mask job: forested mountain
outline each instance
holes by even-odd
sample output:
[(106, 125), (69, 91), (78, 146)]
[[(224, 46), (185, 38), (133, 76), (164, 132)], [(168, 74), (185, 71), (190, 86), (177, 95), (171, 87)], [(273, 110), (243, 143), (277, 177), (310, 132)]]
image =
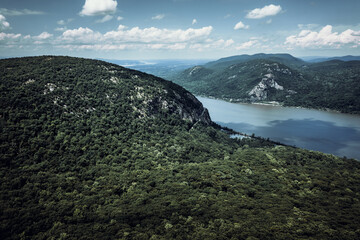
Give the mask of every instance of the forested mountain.
[(204, 65), (193, 67), (173, 75), (169, 79), (181, 85), (190, 91), (195, 94), (214, 97), (232, 101), (245, 102), (261, 102), (276, 101), (286, 106), (298, 106), (325, 109), (331, 109), (348, 113), (360, 113), (360, 61), (346, 61), (334, 60), (317, 63), (308, 63), (287, 54), (258, 54), (254, 55), (245, 55), (235, 56), (208, 63)]
[(209, 68), (219, 68), (226, 67), (243, 62), (254, 60), (267, 60), (276, 62), (284, 64), (286, 64), (290, 66), (300, 67), (306, 64), (303, 60), (296, 58), (289, 54), (268, 54), (258, 53), (260, 54), (249, 55), (243, 54), (245, 55), (239, 55), (222, 58), (218, 60), (210, 62), (205, 64), (204, 67)]
[(359, 239), (360, 232), (360, 162), (291, 147), (279, 146), (259, 138), (230, 139), (226, 132), (210, 121), (207, 111), (195, 97), (180, 86), (153, 76), (100, 61), (66, 57), (43, 56), (0, 60), (0, 186), (0, 239)]
[(358, 61), (360, 60), (360, 56), (356, 56), (349, 55), (340, 57), (335, 57), (323, 58), (325, 57), (319, 58), (313, 58), (308, 60), (308, 62), (322, 62), (334, 60), (349, 61)]

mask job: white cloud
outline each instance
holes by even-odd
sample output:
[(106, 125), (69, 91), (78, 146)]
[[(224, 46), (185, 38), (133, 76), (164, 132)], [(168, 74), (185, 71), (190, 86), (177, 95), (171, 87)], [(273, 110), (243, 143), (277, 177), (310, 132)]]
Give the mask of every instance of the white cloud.
[(187, 44), (185, 43), (176, 43), (174, 44), (150, 44), (146, 45), (146, 48), (155, 49), (160, 49), (177, 50), (181, 50), (186, 48)]
[(308, 30), (302, 30), (299, 34), (290, 36), (286, 38), (285, 44), (303, 47), (319, 47), (328, 46), (337, 48), (343, 45), (347, 44), (360, 45), (360, 31), (355, 31), (351, 29), (348, 29), (340, 33), (332, 31), (333, 27), (330, 25), (323, 27), (319, 32)]
[(59, 28), (55, 28), (55, 31), (63, 32), (67, 30), (67, 28), (65, 27), (57, 27)]
[(251, 47), (252, 47), (257, 43), (259, 42), (256, 40), (250, 40), (250, 41), (242, 43), (242, 44), (236, 47), (236, 50), (240, 50), (249, 49)]
[(196, 50), (200, 52), (205, 50), (206, 49), (223, 49), (229, 47), (234, 44), (234, 40), (233, 39), (229, 39), (225, 41), (226, 40), (222, 39), (215, 41), (211, 39), (208, 39), (204, 42), (206, 43), (194, 43), (189, 46), (190, 49), (192, 49)]
[(230, 40), (225, 41), (225, 47), (228, 47), (235, 43), (233, 39), (228, 39)]
[[(119, 50), (130, 49), (175, 50), (179, 50), (184, 49), (193, 44), (201, 44), (207, 41), (208, 36), (211, 34), (213, 28), (210, 26), (196, 29), (192, 28), (184, 29), (176, 29), (172, 30), (168, 29), (161, 29), (153, 27), (142, 29), (138, 27), (128, 28), (123, 25), (119, 25), (117, 30), (107, 32), (103, 34), (95, 31), (89, 28), (81, 28), (64, 31), (62, 36), (57, 39), (55, 44), (62, 48), (77, 50), (91, 49), (96, 50)], [(210, 46), (223, 48), (231, 45), (234, 43), (232, 39), (226, 41), (222, 40), (216, 41), (208, 40), (212, 43), (205, 43)]]
[(164, 18), (166, 16), (163, 14), (159, 14), (157, 15), (152, 17), (152, 20), (160, 20)]
[(272, 4), (265, 6), (262, 8), (257, 8), (252, 10), (248, 13), (246, 17), (252, 19), (260, 19), (265, 17), (272, 16), (276, 15), (281, 12), (282, 9), (280, 5), (275, 5)]
[(34, 37), (34, 39), (40, 40), (44, 40), (49, 38), (53, 36), (54, 35), (47, 32), (44, 32), (39, 35)]
[(12, 40), (17, 39), (21, 37), (21, 34), (11, 34), (13, 33), (8, 34), (6, 33), (0, 32), (0, 40), (5, 40), (9, 39)]
[(64, 32), (63, 33), (60, 40), (63, 42), (71, 43), (76, 44), (85, 44), (83, 43), (90, 44), (95, 44), (98, 42), (102, 41), (102, 35), (99, 33), (92, 30), (88, 28), (83, 28), (81, 27), (77, 29), (68, 30)]
[(153, 27), (141, 29), (139, 27), (135, 27), (125, 31), (124, 25), (120, 25), (117, 31), (111, 31), (104, 34), (104, 38), (107, 40), (119, 41), (128, 42), (140, 42), (144, 43), (153, 42), (163, 42), (170, 43), (183, 42), (202, 39), (206, 37), (211, 33), (213, 28), (210, 26), (197, 29), (189, 28), (185, 30), (180, 29), (174, 30), (165, 29), (161, 29)]
[(113, 19), (113, 16), (109, 15), (105, 15), (103, 18), (96, 21), (98, 23), (103, 23), (109, 21)]
[(117, 5), (117, 1), (115, 0), (85, 0), (85, 3), (81, 12), (80, 11), (80, 15), (85, 16), (108, 15), (116, 12)]
[(71, 22), (72, 21), (74, 20), (70, 18), (66, 20), (61, 20), (57, 21), (57, 24), (60, 25), (65, 25)]
[(6, 21), (6, 18), (2, 15), (0, 13), (0, 31), (10, 28), (10, 24)]
[(249, 29), (249, 25), (246, 25), (241, 21), (239, 22), (234, 26), (234, 30), (243, 29)]
[(8, 16), (14, 16), (31, 15), (40, 15), (44, 14), (44, 12), (31, 10), (27, 9), (19, 10), (10, 10), (5, 8), (1, 8), (0, 10), (0, 14), (2, 14)]
[(320, 25), (316, 24), (298, 24), (298, 28), (301, 29), (313, 29), (318, 27)]
[(192, 21), (192, 25), (196, 24), (197, 23), (197, 19), (193, 19)]
[(270, 19), (266, 21), (266, 24), (271, 24), (272, 23), (272, 19)]
[(124, 18), (120, 16), (118, 16), (117, 19), (119, 21), (123, 20)]
[(64, 20), (60, 20), (56, 22), (58, 23), (56, 24), (61, 25), (65, 25), (66, 24)]

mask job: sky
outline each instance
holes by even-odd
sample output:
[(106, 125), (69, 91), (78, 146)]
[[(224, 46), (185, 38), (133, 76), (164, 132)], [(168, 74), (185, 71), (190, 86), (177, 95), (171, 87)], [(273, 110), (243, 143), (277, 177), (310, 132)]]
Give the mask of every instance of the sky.
[(360, 55), (360, 0), (190, 0), (0, 0), (0, 57), (13, 57), (47, 55), (64, 55), (90, 58), (142, 60), (153, 59), (215, 59), (234, 55), (262, 53), (288, 53), (298, 57), (313, 56), (331, 56)]

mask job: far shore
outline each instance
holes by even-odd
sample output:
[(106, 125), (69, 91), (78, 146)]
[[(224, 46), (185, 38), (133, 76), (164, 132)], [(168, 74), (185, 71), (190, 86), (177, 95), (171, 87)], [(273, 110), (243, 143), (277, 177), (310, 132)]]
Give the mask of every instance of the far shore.
[(237, 104), (259, 105), (264, 106), (283, 107), (288, 107), (293, 108), (304, 109), (321, 111), (328, 112), (338, 113), (345, 114), (356, 115), (360, 116), (359, 114), (351, 113), (345, 113), (337, 110), (326, 108), (311, 108), (300, 106), (284, 106), (283, 103), (275, 101), (268, 101), (256, 102), (252, 102), (248, 100), (221, 98), (219, 98), (211, 96), (199, 95), (195, 95), (197, 96), (210, 99), (226, 101), (227, 102)]

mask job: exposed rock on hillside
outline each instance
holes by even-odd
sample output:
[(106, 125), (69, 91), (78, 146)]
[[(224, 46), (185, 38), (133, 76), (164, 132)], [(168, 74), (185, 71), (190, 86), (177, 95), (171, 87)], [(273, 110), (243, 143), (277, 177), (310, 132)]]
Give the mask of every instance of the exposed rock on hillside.
[(268, 90), (271, 88), (273, 88), (277, 90), (284, 90), (284, 87), (279, 85), (275, 80), (275, 76), (273, 74), (269, 73), (270, 74), (265, 74), (260, 83), (255, 86), (249, 93), (249, 95), (251, 98), (251, 100), (266, 100), (268, 96)]

